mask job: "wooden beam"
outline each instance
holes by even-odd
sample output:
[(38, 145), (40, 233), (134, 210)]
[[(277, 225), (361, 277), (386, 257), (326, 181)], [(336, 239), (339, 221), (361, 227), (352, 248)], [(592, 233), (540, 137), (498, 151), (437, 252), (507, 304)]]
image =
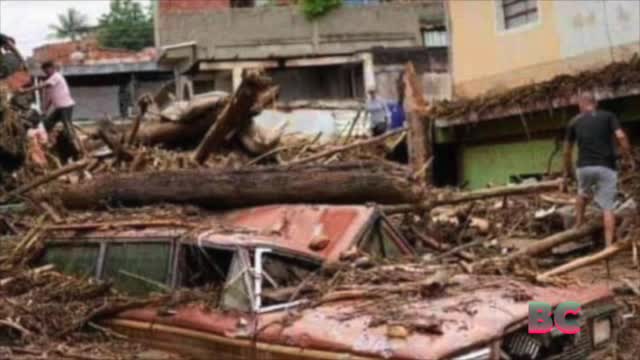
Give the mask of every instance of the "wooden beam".
[(550, 236), (541, 240), (539, 240), (527, 247), (519, 250), (507, 256), (506, 259), (510, 261), (523, 257), (531, 257), (545, 252), (559, 245), (584, 238), (597, 232), (602, 230), (602, 223), (591, 223), (578, 228), (573, 228)]
[(632, 243), (629, 241), (625, 241), (616, 243), (595, 254), (579, 258), (537, 276), (537, 281), (542, 282), (548, 281), (550, 277), (567, 273), (584, 267), (609, 258), (615, 255), (628, 247)]

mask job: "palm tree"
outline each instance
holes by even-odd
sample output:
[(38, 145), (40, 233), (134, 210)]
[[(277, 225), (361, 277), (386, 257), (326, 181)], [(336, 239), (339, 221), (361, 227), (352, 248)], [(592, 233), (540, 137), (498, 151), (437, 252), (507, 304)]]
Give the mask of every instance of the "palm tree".
[(70, 38), (74, 42), (80, 34), (81, 35), (87, 32), (88, 24), (87, 16), (79, 12), (73, 8), (69, 8), (65, 14), (58, 14), (58, 24), (52, 24), (48, 27), (54, 32), (50, 35), (55, 38), (62, 39)]

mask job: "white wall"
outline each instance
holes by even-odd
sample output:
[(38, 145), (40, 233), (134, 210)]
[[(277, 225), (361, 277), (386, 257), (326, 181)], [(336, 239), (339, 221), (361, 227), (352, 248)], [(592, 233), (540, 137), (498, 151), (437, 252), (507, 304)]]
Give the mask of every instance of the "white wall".
[(557, 31), (560, 37), (560, 51), (564, 57), (571, 57), (598, 50), (624, 45), (633, 45), (640, 48), (640, 1), (633, 0), (554, 0)]

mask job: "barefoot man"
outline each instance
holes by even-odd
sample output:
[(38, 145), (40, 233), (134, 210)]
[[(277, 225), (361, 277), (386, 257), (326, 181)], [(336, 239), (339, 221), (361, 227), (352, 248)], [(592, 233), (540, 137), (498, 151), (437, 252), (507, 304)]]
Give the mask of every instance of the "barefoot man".
[(578, 156), (576, 173), (578, 184), (578, 197), (576, 203), (576, 226), (580, 227), (584, 223), (585, 209), (592, 197), (603, 212), (603, 220), (606, 245), (610, 246), (614, 240), (616, 228), (616, 219), (613, 211), (617, 189), (618, 176), (616, 162), (617, 158), (615, 142), (617, 142), (631, 171), (635, 171), (635, 164), (632, 156), (630, 144), (615, 115), (609, 112), (598, 109), (597, 102), (593, 96), (588, 94), (581, 94), (579, 100), (580, 114), (572, 120), (567, 128), (564, 151), (564, 189), (569, 177), (573, 175), (572, 157), (573, 145), (578, 145)]

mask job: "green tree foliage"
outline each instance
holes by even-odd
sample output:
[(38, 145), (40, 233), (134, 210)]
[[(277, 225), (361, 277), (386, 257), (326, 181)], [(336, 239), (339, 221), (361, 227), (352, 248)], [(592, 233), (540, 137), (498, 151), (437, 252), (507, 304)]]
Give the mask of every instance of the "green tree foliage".
[(109, 13), (102, 16), (99, 21), (99, 26), (98, 39), (101, 46), (109, 48), (123, 48), (133, 50), (139, 50), (145, 47), (153, 46), (154, 41), (153, 22), (152, 13), (150, 9), (145, 10), (139, 3), (131, 0), (111, 0)]
[(77, 40), (80, 36), (87, 33), (88, 29), (88, 23), (87, 16), (79, 12), (73, 8), (69, 8), (64, 14), (58, 14), (58, 24), (52, 24), (48, 27), (54, 32), (49, 36), (60, 39), (70, 39), (73, 41)]
[(325, 15), (330, 12), (330, 11), (339, 7), (342, 5), (342, 0), (302, 0), (302, 10), (307, 19), (310, 20), (316, 19)]

